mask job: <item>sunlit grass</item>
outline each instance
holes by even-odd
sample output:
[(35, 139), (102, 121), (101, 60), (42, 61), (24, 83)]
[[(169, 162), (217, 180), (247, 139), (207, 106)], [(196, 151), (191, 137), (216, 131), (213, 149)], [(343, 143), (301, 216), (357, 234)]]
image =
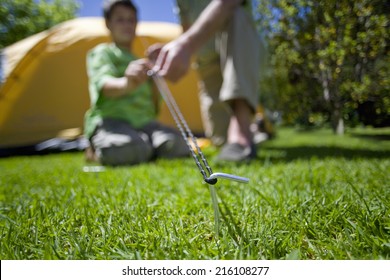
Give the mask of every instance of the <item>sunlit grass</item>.
[(249, 165), (217, 165), (213, 158), (217, 152), (212, 147), (205, 151), (215, 172), (227, 172), (250, 178), (250, 184), (240, 184), (222, 180), (216, 185), (221, 212), (219, 237), (215, 236), (214, 215), (209, 190), (191, 159), (167, 161), (163, 160), (133, 167), (110, 168), (100, 173), (85, 173), (83, 155), (79, 153), (29, 157), (20, 157), (0, 159), (0, 259), (283, 259), (287, 258), (316, 259), (390, 259), (390, 143), (388, 130), (357, 130), (342, 137), (335, 136), (328, 130), (297, 132), (291, 129), (280, 129), (277, 138), (262, 145), (259, 150), (259, 159)]

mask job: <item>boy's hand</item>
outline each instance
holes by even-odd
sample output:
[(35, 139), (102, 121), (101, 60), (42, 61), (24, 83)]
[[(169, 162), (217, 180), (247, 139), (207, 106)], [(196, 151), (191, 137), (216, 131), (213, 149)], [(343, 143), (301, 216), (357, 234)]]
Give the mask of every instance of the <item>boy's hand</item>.
[(148, 79), (147, 71), (151, 69), (151, 65), (148, 59), (137, 59), (139, 60), (132, 61), (128, 66), (125, 72), (125, 76), (127, 79), (127, 86), (128, 90), (132, 90), (136, 88), (143, 83)]

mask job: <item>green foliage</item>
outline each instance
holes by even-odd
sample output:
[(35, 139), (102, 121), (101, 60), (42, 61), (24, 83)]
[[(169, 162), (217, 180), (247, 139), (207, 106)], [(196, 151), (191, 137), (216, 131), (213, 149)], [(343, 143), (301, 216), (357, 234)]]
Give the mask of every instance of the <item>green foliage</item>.
[(278, 109), (283, 110), (288, 120), (293, 121), (300, 118), (307, 119), (314, 113), (323, 113), (334, 124), (341, 120), (353, 116), (360, 106), (368, 101), (373, 101), (378, 112), (385, 114), (390, 111), (388, 106), (389, 92), (390, 60), (389, 62), (390, 24), (387, 1), (381, 0), (370, 1), (366, 0), (335, 0), (325, 1), (303, 0), (298, 1), (282, 0), (259, 1), (259, 27), (267, 36), (270, 46), (273, 77), (265, 83), (279, 84), (275, 91), (280, 105)]
[(49, 1), (37, 0), (2, 0), (0, 7), (0, 49), (29, 36), (47, 29), (61, 22), (74, 18), (79, 4), (74, 0), (55, 0)]
[(328, 130), (321, 130), (311, 133), (295, 131), (291, 129), (281, 129), (276, 139), (263, 145), (259, 154), (259, 159), (249, 165), (231, 165), (217, 166), (213, 159), (216, 151), (212, 148), (204, 151), (215, 171), (227, 172), (249, 177), (250, 183), (244, 185), (222, 180), (215, 185), (220, 201), (221, 214), (219, 240), (215, 237), (213, 211), (209, 190), (191, 159), (179, 160), (164, 160), (132, 167), (110, 168), (100, 173), (83, 173), (84, 160), (81, 154), (68, 154), (0, 159), (0, 259), (292, 259), (390, 259), (390, 190), (389, 186), (390, 152), (390, 130), (355, 130), (342, 137), (336, 137)]

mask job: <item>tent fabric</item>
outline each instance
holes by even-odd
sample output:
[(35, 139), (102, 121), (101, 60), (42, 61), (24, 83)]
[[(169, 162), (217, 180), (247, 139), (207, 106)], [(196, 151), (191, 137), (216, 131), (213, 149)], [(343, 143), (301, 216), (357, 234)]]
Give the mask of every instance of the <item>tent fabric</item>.
[[(90, 105), (88, 90), (88, 81), (86, 71), (86, 55), (89, 50), (100, 43), (110, 41), (109, 35), (102, 18), (78, 18), (61, 24), (51, 29), (32, 36), (5, 48), (2, 53), (2, 59), (3, 83), (0, 89), (0, 148), (14, 147), (32, 145), (49, 139), (58, 137), (66, 131), (69, 137), (75, 137), (82, 132), (84, 115)], [(187, 76), (179, 82), (174, 84), (169, 83), (170, 88), (190, 127), (193, 131), (201, 133), (203, 131), (197, 95), (197, 77), (194, 70), (190, 70)], [(176, 24), (152, 22), (139, 22), (137, 29), (137, 36), (134, 42), (133, 51), (137, 56), (142, 57), (147, 47), (156, 42), (167, 42), (177, 37), (181, 31), (180, 26)], [(175, 125), (164, 103), (159, 114), (159, 121), (171, 126)]]

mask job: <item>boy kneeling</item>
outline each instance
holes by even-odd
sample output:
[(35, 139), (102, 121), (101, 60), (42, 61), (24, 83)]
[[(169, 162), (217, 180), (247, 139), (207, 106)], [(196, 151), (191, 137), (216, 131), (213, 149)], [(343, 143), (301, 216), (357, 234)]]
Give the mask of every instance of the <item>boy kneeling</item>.
[(155, 94), (147, 73), (152, 65), (147, 59), (138, 59), (131, 52), (131, 46), (134, 39), (137, 22), (137, 9), (130, 0), (110, 0), (105, 3), (104, 14), (107, 27), (110, 31), (113, 43), (100, 44), (88, 53), (87, 60), (87, 68), (89, 79), (89, 91), (92, 104), (85, 117), (85, 132), (99, 161), (104, 165), (131, 165), (149, 161), (155, 157), (171, 158), (189, 156), (188, 147), (178, 132), (157, 122), (156, 118), (157, 110)]

